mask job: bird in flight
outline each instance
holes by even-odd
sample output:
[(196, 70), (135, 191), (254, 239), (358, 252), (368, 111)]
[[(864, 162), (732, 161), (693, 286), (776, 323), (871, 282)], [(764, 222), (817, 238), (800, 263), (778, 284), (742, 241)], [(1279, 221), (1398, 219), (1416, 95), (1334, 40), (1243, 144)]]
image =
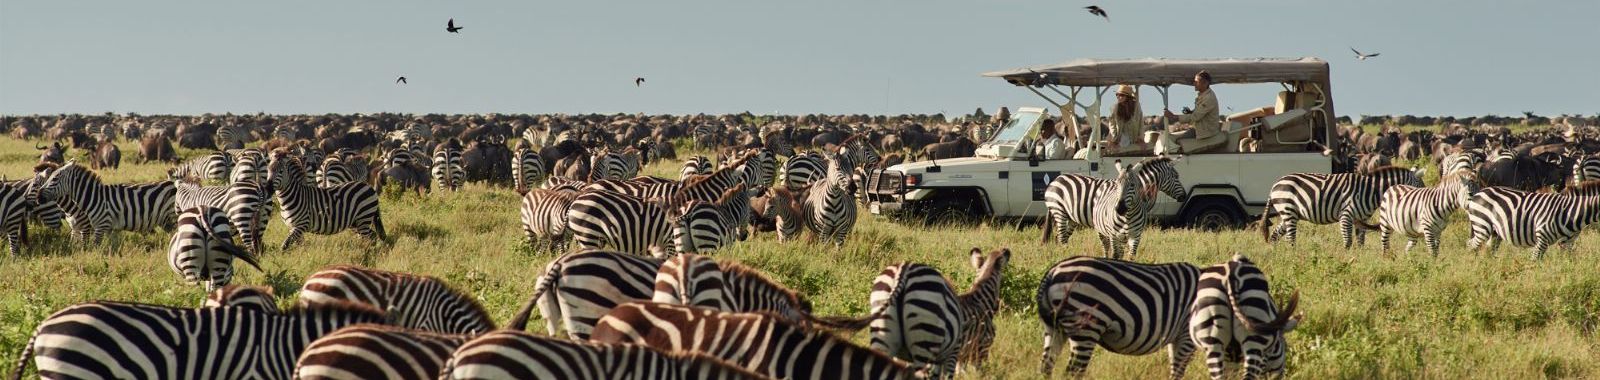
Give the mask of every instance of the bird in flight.
[(641, 77), (636, 77), (635, 80), (636, 87), (640, 87), (645, 82), (645, 78)]
[(458, 27), (454, 25), (453, 17), (447, 22), (447, 26), (446, 30), (450, 33), (458, 33), (459, 30), (464, 29), (463, 27)]
[(396, 81), (396, 83), (401, 84), (405, 84), (408, 82), (407, 81), (406, 77), (402, 76), (400, 76)]
[(1090, 14), (1102, 17), (1109, 23), (1109, 18), (1107, 12), (1103, 9), (1095, 5), (1084, 7), (1084, 9), (1087, 9)]
[(1356, 58), (1363, 61), (1380, 55), (1380, 53), (1364, 54), (1357, 50), (1352, 47), (1350, 50), (1356, 54)]

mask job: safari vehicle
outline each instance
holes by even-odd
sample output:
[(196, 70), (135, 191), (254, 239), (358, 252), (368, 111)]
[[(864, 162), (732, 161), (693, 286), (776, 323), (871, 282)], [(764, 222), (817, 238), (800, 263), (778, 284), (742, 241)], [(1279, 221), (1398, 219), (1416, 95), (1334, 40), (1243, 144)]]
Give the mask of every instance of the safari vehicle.
[[(1170, 105), (1169, 91), (1172, 84), (1192, 85), (1192, 78), (1203, 69), (1211, 73), (1213, 86), (1255, 83), (1278, 83), (1282, 88), (1271, 105), (1225, 116), (1220, 133), (1210, 138), (1178, 140), (1173, 152), (1161, 151), (1173, 158), (1189, 198), (1181, 201), (1162, 194), (1151, 212), (1160, 222), (1213, 229), (1241, 226), (1261, 213), (1272, 183), (1285, 174), (1297, 172), (1329, 173), (1334, 165), (1328, 154), (1338, 148), (1328, 62), (1314, 58), (1181, 59), (1150, 58), (1127, 60), (1085, 60), (982, 74), (1028, 89), (1054, 106), (1060, 116), (1057, 126), (1072, 152), (1067, 159), (1045, 160), (1033, 148), (1044, 120), (1052, 117), (1046, 108), (1019, 108), (993, 135), (976, 149), (974, 157), (910, 162), (883, 168), (867, 175), (864, 191), (871, 213), (927, 222), (991, 217), (1037, 219), (1046, 215), (1045, 190), (1054, 177), (1067, 172), (1109, 179), (1117, 175), (1115, 162), (1130, 164), (1158, 155), (1156, 147), (1129, 144), (1117, 149), (1108, 148), (1102, 137), (1101, 99), (1118, 85), (1155, 89), (1165, 107)], [(1145, 134), (1160, 139), (1168, 128), (1165, 117), (1148, 124)], [(1224, 104), (1244, 104), (1245, 99), (1219, 99)]]

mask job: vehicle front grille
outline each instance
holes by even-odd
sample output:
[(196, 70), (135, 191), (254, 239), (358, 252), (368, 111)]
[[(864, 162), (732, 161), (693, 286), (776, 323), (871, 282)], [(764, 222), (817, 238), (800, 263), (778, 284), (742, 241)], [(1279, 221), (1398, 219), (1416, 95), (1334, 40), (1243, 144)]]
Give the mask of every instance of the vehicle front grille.
[(904, 183), (903, 174), (897, 171), (881, 170), (875, 175), (869, 176), (867, 186), (868, 192), (875, 194), (897, 194), (902, 191)]

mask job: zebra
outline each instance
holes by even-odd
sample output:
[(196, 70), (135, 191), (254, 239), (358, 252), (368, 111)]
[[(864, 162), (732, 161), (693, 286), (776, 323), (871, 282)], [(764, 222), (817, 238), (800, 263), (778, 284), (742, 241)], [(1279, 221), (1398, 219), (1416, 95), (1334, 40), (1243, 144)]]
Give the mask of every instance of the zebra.
[(1596, 179), (1575, 184), (1564, 189), (1563, 190), (1562, 194), (1571, 196), (1586, 197), (1600, 197), (1600, 179)]
[(534, 188), (534, 184), (544, 179), (548, 174), (543, 161), (538, 151), (534, 149), (533, 149), (526, 140), (519, 142), (512, 158), (511, 166), (515, 188), (524, 191)]
[(234, 274), (233, 261), (237, 258), (261, 271), (258, 259), (233, 243), (235, 232), (226, 212), (222, 209), (209, 206), (201, 206), (184, 210), (178, 218), (176, 230), (172, 237), (167, 256), (169, 267), (187, 283), (204, 282), (208, 292), (229, 284)]
[[(327, 153), (316, 147), (304, 144), (296, 148), (294, 156), (299, 163), (304, 167), (305, 175), (302, 181), (308, 185), (317, 186), (322, 175), (321, 171), (321, 163), (325, 160)], [(269, 158), (269, 177), (270, 175), (270, 156)]]
[(323, 269), (309, 276), (299, 292), (297, 303), (303, 306), (346, 301), (364, 303), (390, 312), (391, 323), (397, 326), (451, 334), (478, 334), (494, 329), (494, 324), (482, 306), (469, 295), (455, 290), (436, 278), (406, 273), (383, 271), (347, 265), (339, 265)]
[(304, 380), (320, 379), (339, 380), (385, 379), (398, 380), (404, 379), (425, 380), (436, 380), (453, 351), (474, 336), (458, 334), (444, 334), (379, 325), (363, 324), (345, 327), (319, 338), (306, 347), (295, 363), (294, 378)]
[(535, 244), (541, 241), (545, 241), (549, 250), (557, 252), (564, 251), (569, 240), (567, 212), (577, 197), (577, 193), (540, 189), (532, 189), (523, 194), (521, 200), (520, 213), (523, 231), (530, 244)]
[(747, 238), (747, 232), (744, 228), (749, 222), (751, 209), (750, 198), (745, 196), (745, 184), (739, 184), (727, 190), (715, 204), (694, 200), (679, 207), (670, 235), (671, 244), (675, 253), (696, 253), (713, 251), (732, 244), (736, 240), (742, 241)]
[(241, 181), (234, 183), (228, 187), (222, 207), (226, 211), (231, 223), (238, 232), (241, 245), (250, 252), (259, 255), (263, 252), (263, 242), (267, 226), (271, 216), (273, 191), (270, 183), (266, 182)]
[(920, 379), (929, 377), (929, 370), (925, 366), (901, 361), (874, 350), (856, 345), (826, 332), (810, 329), (770, 313), (733, 313), (698, 307), (650, 302), (625, 304), (614, 308), (598, 322), (590, 341), (602, 343), (636, 344), (665, 351), (689, 351), (709, 354), (772, 378), (783, 379), (843, 380), (866, 379)]
[(1044, 347), (1041, 359), (1041, 374), (1050, 375), (1061, 349), (1070, 344), (1072, 353), (1067, 372), (1081, 378), (1097, 345), (1110, 352), (1126, 355), (1145, 355), (1167, 346), (1173, 362), (1171, 378), (1181, 378), (1184, 367), (1178, 364), (1180, 358), (1186, 358), (1195, 350), (1187, 330), (1191, 307), (1194, 303), (1199, 272), (1195, 266), (1185, 263), (1143, 264), (1115, 259), (1075, 256), (1059, 261), (1047, 270), (1036, 295), (1038, 315), (1044, 326)]
[(206, 298), (202, 301), (201, 308), (231, 307), (238, 308), (246, 308), (267, 313), (278, 313), (277, 300), (270, 288), (259, 286), (250, 286), (230, 284), (208, 292)]
[(1391, 234), (1400, 233), (1407, 238), (1406, 252), (1415, 246), (1417, 237), (1422, 237), (1431, 254), (1436, 257), (1439, 250), (1439, 237), (1448, 223), (1449, 215), (1466, 206), (1482, 186), (1474, 171), (1458, 171), (1443, 177), (1438, 185), (1424, 188), (1407, 185), (1395, 185), (1383, 192), (1377, 216), (1383, 252), (1389, 252)]
[(1460, 171), (1469, 171), (1476, 172), (1478, 167), (1485, 161), (1485, 155), (1483, 151), (1478, 149), (1471, 149), (1447, 154), (1440, 158), (1438, 165), (1442, 173), (1452, 173)]
[(205, 186), (181, 177), (176, 177), (171, 179), (175, 191), (174, 206), (174, 212), (180, 213), (186, 210), (204, 206), (216, 207), (220, 208), (224, 206), (229, 186)]
[(713, 169), (713, 165), (709, 159), (701, 154), (687, 158), (683, 163), (682, 168), (679, 173), (680, 175), (679, 180), (687, 180), (693, 176), (710, 174)]
[(520, 331), (502, 330), (479, 336), (463, 344), (453, 352), (441, 373), (440, 379), (549, 380), (757, 380), (765, 377), (705, 354), (659, 350), (635, 345), (590, 343), (537, 336)]
[(690, 200), (698, 200), (704, 202), (714, 202), (721, 198), (727, 190), (741, 183), (745, 185), (745, 189), (749, 190), (758, 185), (751, 183), (751, 178), (739, 169), (751, 158), (747, 156), (732, 162), (709, 175), (692, 178), (682, 183), (681, 187), (670, 196), (672, 203), (686, 202)]
[(797, 190), (818, 179), (825, 175), (827, 168), (826, 163), (821, 155), (815, 152), (806, 152), (790, 157), (783, 166), (782, 180), (785, 187), (790, 190)]
[(266, 178), (266, 157), (262, 151), (255, 149), (247, 149), (240, 152), (234, 159), (234, 163), (231, 170), (228, 181), (230, 184), (244, 181), (248, 181), (258, 183), (264, 182)]
[[(1272, 186), (1268, 201), (1261, 216), (1259, 227), (1264, 240), (1270, 242), (1281, 237), (1293, 245), (1297, 232), (1297, 221), (1302, 219), (1317, 224), (1339, 223), (1343, 246), (1347, 249), (1351, 247), (1353, 234), (1360, 234), (1355, 237), (1364, 242), (1365, 223), (1379, 207), (1383, 192), (1393, 185), (1407, 185), (1421, 188), (1420, 171), (1390, 166), (1371, 170), (1370, 174), (1342, 173), (1338, 174), (1304, 173), (1292, 173), (1281, 178)], [(1270, 221), (1274, 215), (1281, 217), (1275, 226)]]
[(243, 148), (245, 143), (248, 142), (250, 135), (245, 126), (237, 124), (230, 124), (216, 128), (213, 138), (214, 144), (218, 150), (237, 149)]
[(435, 181), (435, 187), (452, 191), (459, 190), (465, 179), (465, 173), (462, 163), (462, 152), (459, 140), (453, 138), (435, 148), (432, 157), (431, 173)]
[(586, 181), (571, 179), (559, 176), (549, 176), (539, 188), (549, 190), (561, 191), (577, 193), (583, 191), (588, 184)]
[(49, 229), (59, 229), (67, 218), (67, 214), (55, 200), (39, 196), (39, 190), (45, 181), (59, 166), (51, 162), (37, 165), (33, 177), (15, 182), (19, 186), (26, 189), (26, 196), (30, 200), (28, 213), (30, 218), (38, 222), (43, 226)]
[(653, 253), (659, 256), (667, 254), (668, 238), (672, 228), (669, 212), (669, 205), (663, 200), (650, 200), (615, 192), (600, 190), (586, 192), (577, 196), (567, 212), (568, 230), (579, 247), (585, 249), (596, 249), (610, 247), (622, 252), (636, 254)]
[[(1045, 192), (1045, 199), (1048, 215), (1045, 220), (1042, 241), (1048, 241), (1053, 232), (1058, 244), (1066, 244), (1073, 232), (1082, 226), (1091, 226), (1098, 234), (1104, 254), (1108, 257), (1120, 259), (1125, 250), (1129, 255), (1136, 255), (1144, 227), (1148, 222), (1147, 212), (1153, 207), (1157, 185), (1143, 180), (1140, 174), (1146, 171), (1147, 166), (1145, 161), (1127, 166), (1116, 161), (1117, 176), (1110, 180), (1075, 174), (1060, 175), (1051, 181)], [(1170, 167), (1170, 161), (1155, 161), (1160, 164)], [(1182, 190), (1182, 185), (1178, 183), (1176, 189)]]
[(975, 247), (969, 252), (970, 263), (977, 273), (972, 287), (965, 292), (957, 294), (964, 320), (962, 327), (964, 342), (962, 346), (957, 371), (962, 373), (968, 365), (981, 365), (986, 359), (995, 338), (995, 330), (994, 319), (1001, 305), (1000, 289), (1004, 271), (1011, 257), (1011, 250), (1003, 248), (986, 253)]
[(334, 154), (324, 159), (321, 164), (317, 181), (317, 186), (325, 188), (334, 187), (345, 183), (356, 182), (360, 182), (365, 173), (355, 169), (351, 163), (347, 163), (342, 155)]
[(286, 251), (302, 239), (304, 233), (323, 234), (332, 234), (353, 228), (360, 235), (375, 242), (382, 242), (385, 238), (377, 192), (367, 184), (358, 182), (344, 184), (330, 188), (319, 188), (305, 183), (305, 169), (295, 160), (288, 157), (286, 152), (279, 151), (272, 154), (269, 165), (269, 183), (273, 188), (277, 203), (282, 210), (282, 217), (289, 230), (281, 249)]
[(646, 199), (669, 197), (677, 192), (683, 187), (682, 183), (677, 181), (657, 182), (651, 182), (637, 181), (632, 179), (626, 180), (607, 179), (593, 182), (583, 186), (583, 191), (606, 190)]
[(853, 134), (841, 142), (837, 148), (836, 154), (840, 158), (844, 160), (844, 168), (847, 173), (859, 168), (865, 168), (873, 166), (881, 161), (881, 157), (872, 146), (867, 142), (867, 138), (859, 134)]
[(806, 197), (806, 188), (793, 191), (783, 186), (773, 186), (770, 190), (769, 197), (761, 210), (752, 210), (763, 217), (773, 219), (778, 241), (783, 242), (797, 239), (801, 234), (806, 219), (801, 204)]
[(871, 348), (902, 360), (930, 365), (931, 374), (940, 378), (954, 377), (965, 333), (966, 316), (949, 281), (936, 269), (930, 266), (906, 262), (886, 267), (874, 281), (869, 298), (871, 313), (874, 317), (869, 326)]
[(171, 182), (143, 184), (104, 184), (96, 173), (84, 168), (69, 160), (66, 164), (55, 170), (38, 187), (36, 197), (56, 201), (73, 222), (73, 234), (81, 242), (98, 245), (107, 234), (120, 230), (143, 232), (152, 231), (159, 227), (171, 231), (175, 225), (176, 214), (173, 210), (175, 190)]
[(1500, 187), (1491, 187), (1479, 191), (1467, 205), (1469, 219), (1471, 227), (1471, 236), (1467, 244), (1469, 250), (1476, 252), (1486, 244), (1489, 253), (1494, 254), (1502, 239), (1520, 247), (1533, 247), (1533, 259), (1541, 259), (1550, 245), (1558, 244), (1565, 250), (1570, 251), (1577, 236), (1588, 225), (1600, 221), (1600, 197), (1574, 196), (1544, 193), (1534, 193)]
[(641, 165), (640, 156), (636, 153), (602, 152), (592, 157), (590, 181), (595, 181), (607, 179), (625, 179), (637, 176)]
[(743, 164), (741, 169), (749, 179), (753, 189), (763, 189), (772, 185), (777, 173), (778, 165), (776, 156), (771, 150), (763, 148), (755, 148), (750, 150), (746, 153), (750, 158)]
[(826, 177), (812, 184), (807, 193), (806, 197), (801, 204), (807, 230), (812, 232), (811, 238), (833, 243), (837, 247), (842, 247), (849, 234), (853, 229), (858, 211), (849, 189), (850, 180), (845, 157), (831, 154), (826, 157), (828, 164)]
[(39, 376), (45, 378), (252, 379), (289, 379), (297, 356), (312, 341), (341, 327), (362, 323), (384, 323), (384, 312), (365, 305), (341, 303), (269, 313), (250, 308), (232, 307), (189, 309), (140, 304), (101, 301), (73, 305), (59, 311), (42, 321), (24, 349), (12, 378), (20, 379), (30, 357), (37, 366)]
[(1579, 154), (1574, 154), (1574, 159), (1571, 184), (1576, 185), (1589, 181), (1596, 180), (1600, 180), (1600, 154), (1586, 155)]
[(687, 305), (731, 312), (770, 312), (776, 316), (807, 325), (819, 325), (842, 330), (859, 330), (869, 321), (854, 321), (843, 318), (820, 319), (813, 317), (810, 302), (797, 292), (771, 279), (755, 269), (730, 261), (718, 261), (698, 254), (683, 254), (665, 261), (656, 274), (652, 302)]
[(9, 252), (12, 257), (20, 256), (22, 246), (26, 244), (27, 236), (27, 221), (32, 203), (28, 196), (29, 190), (25, 184), (17, 183), (0, 183), (0, 230), (5, 233)]
[(169, 175), (173, 177), (187, 178), (197, 181), (216, 181), (223, 182), (228, 181), (234, 164), (232, 156), (223, 151), (217, 151), (209, 154), (192, 158), (180, 164), (169, 171)]
[(566, 254), (549, 263), (537, 282), (533, 295), (504, 327), (515, 330), (524, 330), (534, 307), (538, 307), (547, 325), (548, 335), (565, 336), (577, 340), (587, 340), (594, 327), (594, 323), (607, 312), (618, 305), (630, 302), (650, 300), (654, 290), (656, 274), (665, 260), (611, 251), (584, 251)]
[[(1188, 334), (1194, 347), (1206, 349), (1206, 365), (1212, 379), (1223, 379), (1226, 363), (1244, 363), (1245, 379), (1257, 379), (1264, 373), (1270, 374), (1283, 372), (1288, 350), (1283, 334), (1293, 331), (1302, 318), (1294, 315), (1298, 304), (1298, 293), (1293, 294), (1283, 309), (1275, 306), (1265, 274), (1253, 262), (1241, 255), (1235, 254), (1230, 261), (1201, 269), (1197, 290), (1188, 322)], [(1187, 356), (1173, 358), (1174, 378), (1178, 378), (1191, 357)]]

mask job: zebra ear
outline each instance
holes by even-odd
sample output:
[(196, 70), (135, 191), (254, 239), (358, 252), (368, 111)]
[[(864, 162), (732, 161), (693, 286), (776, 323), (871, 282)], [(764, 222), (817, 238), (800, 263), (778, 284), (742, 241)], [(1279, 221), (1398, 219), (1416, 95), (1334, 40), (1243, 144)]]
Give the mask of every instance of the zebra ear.
[(974, 269), (981, 269), (985, 257), (983, 252), (979, 247), (975, 247), (970, 250), (969, 257), (970, 263)]

